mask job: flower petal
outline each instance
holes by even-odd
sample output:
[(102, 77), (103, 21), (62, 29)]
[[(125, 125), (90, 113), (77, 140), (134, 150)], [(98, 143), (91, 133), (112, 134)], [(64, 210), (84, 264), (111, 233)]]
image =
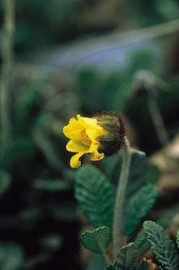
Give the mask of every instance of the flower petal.
[(77, 118), (82, 125), (86, 128), (90, 127), (91, 128), (93, 127), (94, 128), (98, 127), (97, 120), (98, 119), (93, 118), (83, 117), (79, 115), (77, 115)]
[(99, 154), (98, 149), (101, 145), (98, 139), (102, 136), (106, 134), (106, 130), (101, 126), (97, 123), (97, 119), (95, 118), (82, 117), (82, 116), (78, 114), (75, 118), (71, 118), (68, 125), (67, 125), (63, 128), (63, 132), (66, 137), (70, 139), (66, 146), (66, 148), (69, 152), (76, 153), (71, 158), (70, 162), (70, 166), (73, 168), (77, 168), (81, 166), (81, 162), (80, 159), (82, 155), (86, 154), (90, 154), (90, 159), (94, 161), (100, 160), (104, 157), (104, 153), (100, 153)]
[(92, 143), (89, 149), (89, 153), (91, 153), (97, 151), (99, 144), (97, 141), (96, 141), (92, 142)]
[(105, 154), (104, 156), (104, 153), (100, 153), (97, 151), (96, 151), (92, 153), (91, 154), (90, 160), (93, 161), (98, 161), (104, 158)]
[(97, 139), (97, 138), (105, 134), (106, 132), (102, 127), (98, 127), (98, 129), (94, 128), (88, 128), (86, 129), (86, 133), (92, 142), (93, 141)]
[(79, 160), (82, 155), (86, 153), (85, 152), (81, 152), (79, 153), (78, 153), (72, 156), (70, 160), (70, 164), (71, 168), (79, 168), (81, 165), (81, 161)]
[(89, 147), (83, 144), (79, 141), (70, 140), (67, 144), (66, 147), (67, 151), (72, 152), (87, 152), (89, 149)]
[(70, 138), (76, 139), (80, 139), (81, 135), (81, 133), (84, 129), (83, 125), (77, 120), (75, 118), (71, 118), (73, 119), (70, 119), (69, 124), (63, 128), (63, 132), (66, 137), (72, 139)]

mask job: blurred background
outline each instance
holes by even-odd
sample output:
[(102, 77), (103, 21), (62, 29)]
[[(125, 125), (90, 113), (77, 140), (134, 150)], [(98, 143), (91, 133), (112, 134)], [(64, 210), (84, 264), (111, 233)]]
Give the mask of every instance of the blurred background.
[[(91, 260), (92, 255), (80, 247), (79, 238), (83, 226), (89, 226), (78, 209), (74, 196), (74, 171), (69, 168), (70, 154), (65, 151), (66, 140), (62, 133), (62, 127), (68, 123), (69, 118), (79, 113), (88, 116), (104, 111), (116, 111), (125, 117), (128, 137), (132, 145), (145, 152), (160, 167), (163, 177), (159, 185), (165, 197), (160, 200), (167, 206), (178, 204), (179, 176), (174, 165), (169, 168), (169, 161), (162, 157), (165, 149), (178, 165), (179, 155), (178, 123), (179, 109), (179, 2), (175, 0), (153, 0), (149, 1), (139, 0), (25, 0), (5, 0), (0, 2), (0, 21), (1, 123), (0, 198), (0, 270), (23, 270), (70, 269), (76, 270), (85, 269), (101, 269), (100, 260)], [(148, 90), (152, 94), (159, 109), (153, 113), (161, 113), (167, 136), (162, 140), (156, 130), (156, 125), (148, 101)], [(10, 20), (10, 28), (7, 27)]]

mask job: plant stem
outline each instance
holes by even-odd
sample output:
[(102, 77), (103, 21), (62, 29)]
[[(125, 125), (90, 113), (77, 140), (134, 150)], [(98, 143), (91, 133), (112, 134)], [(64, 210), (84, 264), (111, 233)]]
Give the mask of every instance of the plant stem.
[(148, 98), (148, 104), (150, 113), (155, 127), (155, 129), (161, 144), (163, 147), (166, 146), (169, 141), (168, 135), (163, 121), (162, 116), (159, 110), (157, 103), (155, 99), (155, 96), (151, 95)]
[(116, 257), (120, 246), (121, 246), (120, 240), (122, 229), (122, 225), (123, 213), (125, 198), (127, 184), (131, 159), (130, 146), (127, 137), (124, 137), (124, 146), (123, 159), (121, 169), (117, 191), (115, 202), (114, 214), (113, 223), (113, 248), (115, 257)]
[(13, 38), (15, 19), (15, 1), (13, 0), (5, 0), (3, 1), (4, 11), (4, 30), (2, 40), (1, 52), (2, 62), (1, 74), (0, 87), (0, 126), (1, 130), (0, 139), (0, 161), (2, 161), (5, 152), (9, 144), (11, 135), (11, 131), (10, 110), (10, 90), (9, 90), (11, 74), (12, 69), (13, 57)]

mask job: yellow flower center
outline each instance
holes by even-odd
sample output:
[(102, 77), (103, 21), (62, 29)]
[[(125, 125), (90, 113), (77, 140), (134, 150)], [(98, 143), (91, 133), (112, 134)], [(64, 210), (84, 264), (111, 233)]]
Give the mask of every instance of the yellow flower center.
[(81, 140), (82, 144), (87, 145), (85, 146), (90, 146), (91, 145), (91, 141), (87, 134), (86, 133), (85, 129), (84, 129), (81, 134)]

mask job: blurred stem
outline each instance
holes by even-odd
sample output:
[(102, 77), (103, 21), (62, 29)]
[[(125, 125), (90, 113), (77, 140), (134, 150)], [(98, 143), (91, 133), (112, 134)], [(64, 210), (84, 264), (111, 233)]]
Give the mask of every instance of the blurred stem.
[(126, 191), (129, 173), (130, 164), (131, 160), (131, 155), (129, 142), (127, 138), (128, 137), (124, 137), (124, 147), (123, 158), (119, 180), (116, 197), (115, 202), (114, 214), (113, 223), (113, 247), (115, 258), (117, 255), (118, 251), (121, 246), (122, 243), (121, 243), (120, 239), (122, 235), (122, 225), (123, 213), (125, 198)]
[(169, 141), (168, 135), (163, 121), (162, 116), (158, 107), (158, 105), (156, 101), (155, 97), (152, 93), (148, 98), (148, 104), (150, 113), (155, 127), (155, 129), (161, 144), (163, 147), (166, 146)]
[(10, 108), (10, 82), (13, 60), (13, 39), (15, 20), (15, 0), (3, 0), (4, 18), (4, 29), (2, 38), (1, 49), (2, 65), (1, 69), (0, 90), (0, 127), (1, 131), (0, 136), (0, 161), (2, 161), (5, 152), (9, 144), (11, 136), (11, 131)]

